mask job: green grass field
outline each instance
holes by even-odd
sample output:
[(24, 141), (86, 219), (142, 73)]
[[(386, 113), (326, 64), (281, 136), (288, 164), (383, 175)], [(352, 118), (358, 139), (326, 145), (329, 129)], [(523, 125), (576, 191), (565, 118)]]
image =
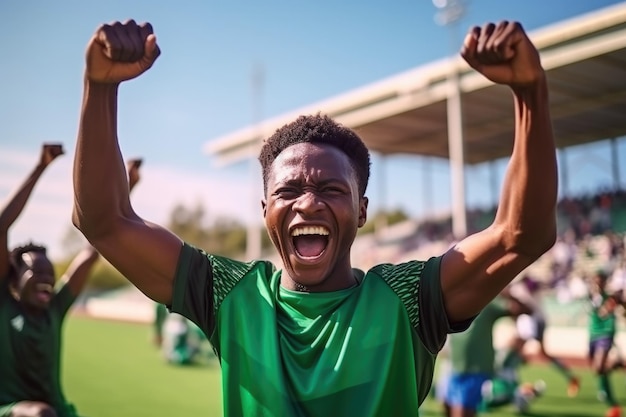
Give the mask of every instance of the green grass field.
[[(63, 378), (66, 397), (76, 405), (81, 415), (88, 417), (121, 417), (222, 416), (221, 401), (220, 368), (216, 359), (209, 359), (202, 365), (183, 367), (172, 366), (165, 363), (157, 349), (151, 345), (151, 328), (147, 325), (103, 321), (71, 316), (65, 326)], [(606, 409), (595, 397), (595, 379), (585, 368), (577, 370), (582, 379), (581, 391), (578, 397), (570, 399), (565, 395), (566, 381), (551, 368), (544, 366), (529, 366), (523, 369), (524, 380), (544, 379), (547, 383), (547, 391), (531, 408), (531, 416), (578, 417), (603, 416)], [(620, 401), (626, 405), (626, 373), (614, 373), (613, 378), (614, 389)], [(440, 407), (429, 398), (422, 408), (421, 416), (440, 416)], [(492, 416), (515, 416), (512, 408), (506, 407), (488, 414)]]

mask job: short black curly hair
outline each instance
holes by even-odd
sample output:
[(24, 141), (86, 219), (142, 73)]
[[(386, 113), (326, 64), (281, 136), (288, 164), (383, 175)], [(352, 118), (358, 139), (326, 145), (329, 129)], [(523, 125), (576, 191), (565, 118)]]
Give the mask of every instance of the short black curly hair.
[(318, 143), (331, 145), (337, 148), (347, 155), (356, 174), (360, 196), (363, 197), (367, 188), (370, 174), (370, 156), (369, 151), (362, 140), (355, 131), (340, 124), (328, 116), (319, 113), (315, 115), (304, 115), (276, 130), (276, 132), (265, 141), (260, 152), (259, 159), (262, 169), (264, 191), (267, 192), (267, 183), (271, 165), (279, 154), (289, 146), (300, 143)]
[(11, 250), (9, 254), (9, 268), (10, 266), (9, 275), (9, 279), (16, 279), (20, 270), (26, 265), (22, 256), (22, 255), (29, 252), (33, 252), (40, 253), (47, 256), (47, 250), (44, 246), (36, 244), (30, 242), (22, 246), (19, 246)]

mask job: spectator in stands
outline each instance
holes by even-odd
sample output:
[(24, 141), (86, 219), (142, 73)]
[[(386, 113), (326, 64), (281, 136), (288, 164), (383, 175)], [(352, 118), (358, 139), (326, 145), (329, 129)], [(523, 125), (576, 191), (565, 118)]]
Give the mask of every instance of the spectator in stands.
[(475, 316), (518, 274), (553, 245), (556, 232), (557, 171), (546, 78), (537, 51), (518, 22), (503, 22), (472, 28), (465, 38), (462, 54), (469, 64), (492, 81), (510, 87), (515, 105), (515, 136), (497, 215), (489, 227), (458, 242), (443, 255), (423, 261), (378, 265), (366, 272), (351, 268), (351, 248), (358, 229), (366, 223), (368, 200), (366, 196), (370, 165), (369, 151), (356, 133), (324, 115), (302, 116), (279, 129), (263, 143), (260, 157), (264, 190), (262, 209), (268, 232), (281, 257), (284, 270), (279, 271), (268, 261), (244, 262), (208, 254), (183, 242), (169, 231), (140, 218), (132, 208), (125, 185), (117, 134), (117, 96), (120, 83), (140, 75), (151, 67), (160, 53), (151, 26), (130, 21), (101, 26), (89, 42), (86, 58), (85, 87), (75, 163), (75, 224), (115, 267), (151, 298), (194, 320), (211, 339), (222, 364), (224, 415), (415, 416), (430, 387), (436, 355), (449, 332), (465, 330)]

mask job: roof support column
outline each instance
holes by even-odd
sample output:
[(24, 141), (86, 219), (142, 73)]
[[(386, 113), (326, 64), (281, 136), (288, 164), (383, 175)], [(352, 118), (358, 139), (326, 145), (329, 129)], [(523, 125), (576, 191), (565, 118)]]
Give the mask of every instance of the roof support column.
[(498, 160), (493, 160), (489, 162), (490, 184), (491, 200), (492, 206), (497, 206), (499, 199), (500, 190), (499, 179), (500, 177), (498, 171)]
[(615, 137), (610, 139), (611, 157), (611, 164), (612, 168), (613, 184), (614, 190), (620, 190), (621, 188), (620, 168), (619, 164), (618, 151), (618, 141)]
[(381, 203), (378, 213), (375, 214), (374, 232), (377, 242), (381, 242), (381, 234), (388, 225), (387, 219), (388, 199), (386, 183), (387, 175), (386, 168), (387, 170), (387, 157), (385, 154), (381, 154), (378, 163), (380, 168), (378, 176), (379, 176), (379, 197), (378, 199)]
[(434, 212), (433, 207), (434, 207), (433, 200), (434, 200), (433, 191), (432, 158), (428, 156), (424, 156), (422, 159), (422, 165), (423, 171), (422, 175), (423, 181), (423, 194), (422, 203), (424, 206), (424, 217), (428, 218), (432, 217)]
[(562, 148), (559, 153), (559, 177), (561, 194), (561, 198), (569, 196), (569, 174), (567, 156), (567, 148)]
[(447, 119), (449, 158), (451, 174), (452, 229), (455, 240), (467, 236), (467, 225), (465, 203), (464, 149), (463, 144), (462, 112), (461, 97), (459, 78), (456, 66), (452, 60), (451, 69), (448, 78)]

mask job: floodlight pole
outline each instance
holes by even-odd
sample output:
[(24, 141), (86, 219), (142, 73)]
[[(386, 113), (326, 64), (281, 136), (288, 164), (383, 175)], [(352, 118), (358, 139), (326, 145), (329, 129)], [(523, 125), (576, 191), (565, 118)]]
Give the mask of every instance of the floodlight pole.
[[(447, 111), (447, 116), (449, 159), (451, 174), (452, 230), (455, 240), (467, 236), (467, 224), (465, 202), (465, 185), (462, 110), (459, 76), (454, 54), (449, 60)], [(435, 18), (436, 22), (449, 28), (452, 47), (456, 52), (458, 39), (457, 34), (458, 22), (463, 15), (465, 8), (463, 0), (433, 0), (433, 4), (439, 9)]]
[[(261, 226), (255, 220), (258, 216), (260, 209), (259, 186), (259, 173), (260, 169), (257, 159), (253, 156), (249, 161), (249, 169), (251, 193), (250, 191), (251, 200), (250, 204), (251, 216), (247, 224), (246, 239), (246, 260), (252, 260), (261, 258), (262, 246)], [(265, 81), (264, 70), (262, 64), (257, 64), (253, 69), (251, 77), (253, 104), (253, 122), (256, 127), (256, 133), (259, 137), (254, 142), (255, 150), (259, 150), (263, 137), (262, 122), (262, 109), (263, 89)], [(254, 152), (255, 156), (259, 152)]]

